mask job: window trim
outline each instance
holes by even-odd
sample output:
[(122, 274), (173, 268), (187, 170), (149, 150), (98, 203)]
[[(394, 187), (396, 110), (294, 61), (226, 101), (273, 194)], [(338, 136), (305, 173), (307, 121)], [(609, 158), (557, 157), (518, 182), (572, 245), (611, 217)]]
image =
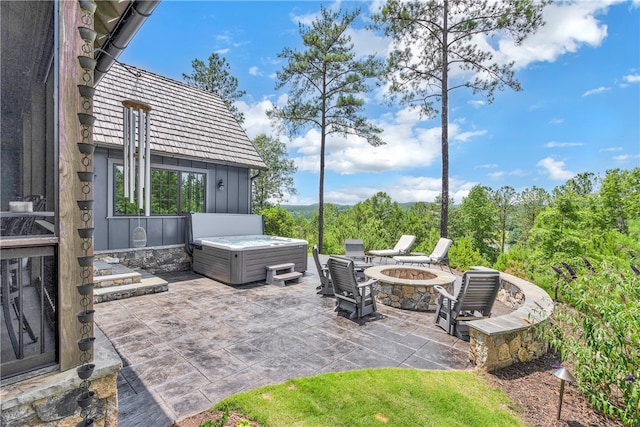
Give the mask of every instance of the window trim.
[[(115, 205), (114, 171), (116, 166), (123, 166), (123, 160), (110, 158), (108, 159), (107, 188), (107, 219), (118, 219), (143, 217), (148, 218), (180, 218), (184, 217), (185, 213), (171, 214), (151, 214), (150, 216), (131, 214), (116, 215), (114, 211)], [(210, 171), (206, 169), (182, 166), (169, 165), (158, 163), (151, 163), (151, 169), (160, 169), (178, 172), (180, 183), (182, 178), (182, 173), (199, 173), (204, 175), (205, 192), (204, 196), (205, 212), (208, 200), (208, 180)], [(178, 200), (178, 207), (181, 208), (181, 201)], [(181, 196), (179, 192), (179, 199)]]

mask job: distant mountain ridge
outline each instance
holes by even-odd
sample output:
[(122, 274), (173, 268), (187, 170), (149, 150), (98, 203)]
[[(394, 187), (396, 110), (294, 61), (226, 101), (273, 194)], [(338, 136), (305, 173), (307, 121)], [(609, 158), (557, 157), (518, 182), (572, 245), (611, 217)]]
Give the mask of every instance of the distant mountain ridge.
[[(295, 217), (299, 217), (312, 218), (318, 211), (319, 203), (308, 205), (281, 205), (282, 208), (286, 209), (289, 213)], [(410, 209), (416, 202), (407, 202), (405, 203), (398, 203), (398, 205), (401, 209), (406, 210)], [(333, 206), (337, 206), (338, 210), (342, 211), (350, 209), (355, 205), (346, 205), (332, 204)]]

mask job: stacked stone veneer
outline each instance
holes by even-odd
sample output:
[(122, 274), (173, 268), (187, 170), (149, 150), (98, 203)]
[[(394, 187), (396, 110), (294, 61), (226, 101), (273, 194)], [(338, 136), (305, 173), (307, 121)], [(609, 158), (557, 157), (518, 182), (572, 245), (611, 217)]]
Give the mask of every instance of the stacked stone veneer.
[[(75, 368), (64, 372), (55, 371), (12, 383), (3, 381), (0, 391), (0, 425), (4, 427), (41, 426), (53, 427), (74, 426), (82, 420), (76, 399), (81, 390), (79, 389), (80, 381)], [(96, 392), (91, 409), (96, 412), (91, 415), (95, 420), (93, 425), (97, 427), (116, 427), (118, 422), (117, 374), (122, 365), (121, 359), (111, 344), (101, 331), (96, 326), (95, 331), (96, 336), (94, 360), (95, 367), (91, 382), (91, 390)]]
[(365, 275), (369, 278), (375, 278), (379, 280), (374, 286), (377, 301), (388, 306), (402, 309), (418, 311), (432, 311), (436, 309), (436, 300), (439, 294), (433, 287), (438, 284), (449, 292), (453, 292), (455, 277), (451, 274), (441, 271), (421, 267), (395, 266), (375, 266), (365, 270)]
[(102, 251), (95, 251), (94, 255), (98, 258), (106, 259), (107, 258), (115, 259), (119, 263), (131, 269), (142, 269), (152, 274), (166, 272), (183, 271), (191, 269), (191, 256), (187, 253), (183, 244), (175, 245), (150, 247)]
[(511, 365), (515, 363), (529, 361), (540, 357), (548, 350), (548, 343), (537, 335), (535, 326), (547, 322), (553, 311), (554, 305), (553, 301), (547, 293), (536, 285), (506, 273), (501, 273), (502, 286), (497, 299), (513, 308), (513, 312), (497, 317), (469, 322), (470, 344), (469, 360), (482, 370), (490, 371)]

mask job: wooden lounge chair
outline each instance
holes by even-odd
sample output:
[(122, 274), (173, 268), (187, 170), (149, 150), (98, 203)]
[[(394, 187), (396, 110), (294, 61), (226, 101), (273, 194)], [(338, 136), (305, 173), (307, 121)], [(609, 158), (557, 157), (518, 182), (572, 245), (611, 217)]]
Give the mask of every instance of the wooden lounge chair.
[(331, 256), (327, 263), (329, 270), (336, 300), (336, 304), (334, 310), (342, 309), (351, 312), (349, 318), (361, 318), (370, 314), (377, 312), (375, 297), (375, 291), (372, 286), (378, 279), (372, 279), (363, 283), (357, 283), (354, 268), (354, 261), (350, 259), (342, 257)]
[(461, 285), (455, 296), (439, 285), (433, 287), (440, 294), (438, 298), (435, 316), (435, 323), (450, 334), (465, 340), (469, 339), (467, 322), (489, 317), (500, 286), (500, 272), (493, 270), (467, 270), (463, 275)]
[(441, 266), (445, 265), (449, 268), (450, 272), (452, 271), (449, 265), (448, 251), (452, 243), (452, 239), (440, 238), (434, 249), (430, 255), (414, 255), (394, 256), (393, 258), (397, 263), (406, 264), (415, 263), (413, 264), (426, 265), (437, 264)]
[(373, 250), (369, 251), (369, 256), (390, 257), (402, 255), (409, 253), (411, 248), (415, 242), (416, 236), (412, 235), (402, 235), (398, 242), (396, 244), (393, 249)]
[(320, 262), (317, 244), (312, 247), (312, 253), (316, 266), (320, 280), (320, 285), (317, 293), (326, 296), (333, 296), (334, 294), (333, 287), (331, 281), (331, 279), (327, 265)]

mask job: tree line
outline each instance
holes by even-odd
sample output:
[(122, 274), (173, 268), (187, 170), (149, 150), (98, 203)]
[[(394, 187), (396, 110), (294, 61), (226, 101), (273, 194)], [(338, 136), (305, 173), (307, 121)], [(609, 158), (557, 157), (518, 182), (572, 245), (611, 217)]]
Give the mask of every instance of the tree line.
[[(535, 186), (518, 191), (508, 185), (495, 189), (482, 185), (475, 185), (457, 206), (450, 201), (452, 207), (449, 217), (449, 237), (454, 241), (450, 253), (451, 266), (463, 270), (472, 265), (500, 266), (502, 271), (511, 271), (527, 279), (533, 279), (536, 273), (549, 270), (548, 266), (576, 260), (586, 257), (622, 266), (640, 261), (640, 167), (629, 170), (614, 169), (606, 172), (604, 177), (591, 173), (578, 174), (550, 192)], [(325, 254), (344, 254), (343, 242), (350, 237), (362, 239), (367, 250), (393, 247), (402, 234), (416, 235), (415, 251), (430, 253), (440, 236), (440, 201), (415, 203), (408, 208), (404, 208), (383, 191), (351, 207), (326, 204)], [(317, 213), (310, 218), (302, 216), (295, 217), (282, 206), (272, 206), (259, 211), (265, 216), (266, 232), (305, 239), (317, 245)], [(523, 259), (523, 253), (531, 254)]]

